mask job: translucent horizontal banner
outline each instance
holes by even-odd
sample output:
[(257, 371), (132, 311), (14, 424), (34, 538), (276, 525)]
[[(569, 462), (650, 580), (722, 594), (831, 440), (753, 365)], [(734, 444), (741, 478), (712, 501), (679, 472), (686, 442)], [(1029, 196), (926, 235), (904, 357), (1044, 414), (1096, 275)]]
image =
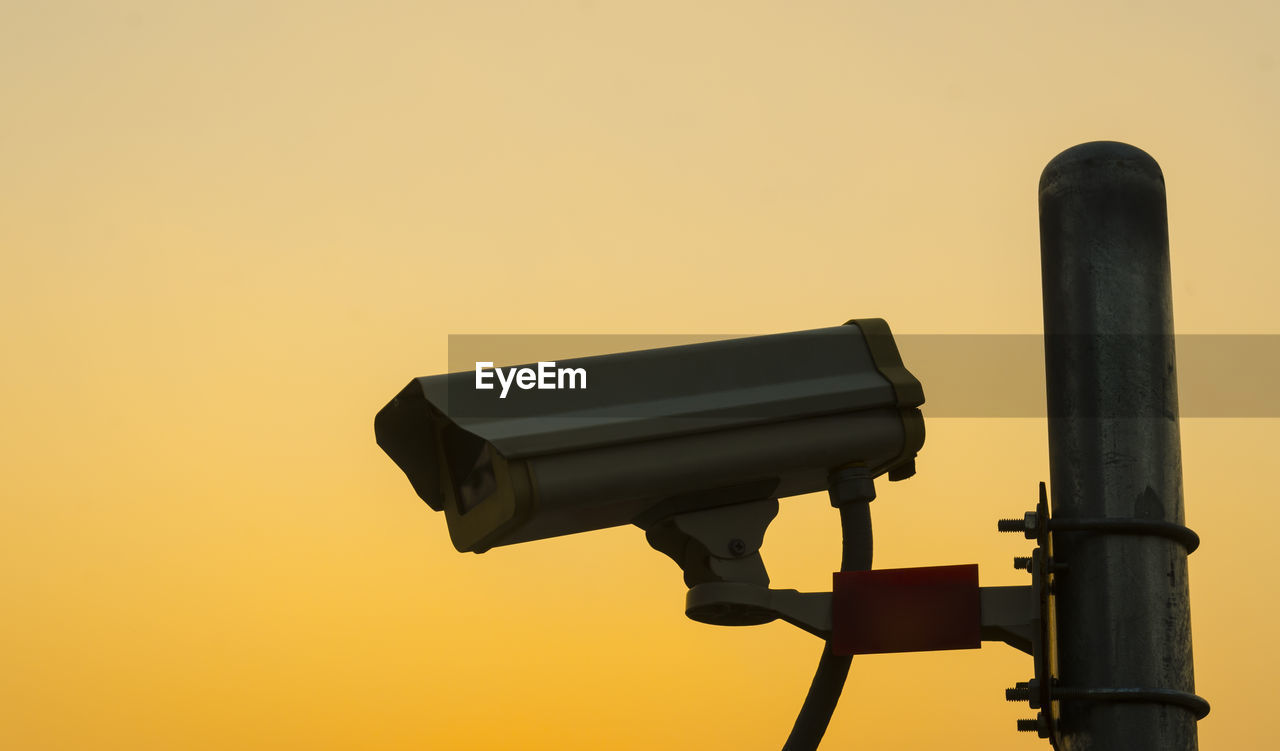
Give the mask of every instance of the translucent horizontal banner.
[[(1178, 412), (1184, 418), (1280, 418), (1280, 395), (1275, 387), (1280, 371), (1280, 334), (1185, 334), (1170, 339), (1121, 335), (1087, 337), (1067, 336), (1054, 338), (1058, 351), (1066, 353), (1069, 361), (1087, 369), (1102, 357), (1113, 363), (1112, 377), (1124, 378), (1129, 369), (1168, 370), (1163, 361), (1174, 359), (1173, 372), (1135, 374), (1134, 382), (1160, 382), (1160, 378), (1175, 377)], [(922, 408), (926, 417), (985, 418), (1045, 418), (1045, 337), (1041, 335), (1001, 334), (899, 334), (894, 337), (906, 368), (922, 383), (927, 403)], [(504, 367), (738, 338), (746, 335), (635, 335), (516, 335), (450, 335), (448, 357), (449, 372), (475, 371), (479, 362)], [(1134, 417), (1117, 404), (1107, 416)], [(1165, 357), (1172, 343), (1173, 358)]]

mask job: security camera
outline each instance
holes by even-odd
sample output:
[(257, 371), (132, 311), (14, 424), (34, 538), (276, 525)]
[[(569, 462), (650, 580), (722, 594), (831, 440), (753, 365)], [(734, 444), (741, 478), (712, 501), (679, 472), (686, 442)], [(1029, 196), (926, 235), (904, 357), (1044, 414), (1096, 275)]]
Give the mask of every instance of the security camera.
[(921, 383), (904, 367), (888, 325), (882, 319), (858, 319), (839, 326), (502, 368), (480, 361), (475, 370), (413, 379), (375, 418), (376, 441), (407, 476), (415, 491), (433, 510), (444, 511), (453, 544), (461, 552), (483, 552), (493, 547), (627, 524), (646, 526), (675, 515), (826, 490), (831, 471), (855, 465), (893, 480), (910, 476), (924, 439)]

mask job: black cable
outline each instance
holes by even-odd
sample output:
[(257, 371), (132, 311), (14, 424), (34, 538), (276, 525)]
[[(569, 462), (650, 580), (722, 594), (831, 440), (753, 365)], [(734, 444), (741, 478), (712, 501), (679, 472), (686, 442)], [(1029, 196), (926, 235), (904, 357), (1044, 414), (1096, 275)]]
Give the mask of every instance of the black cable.
[[(851, 657), (833, 655), (829, 641), (825, 646), (809, 690), (789, 736), (782, 751), (813, 751), (818, 748), (839, 700), (851, 663)], [(864, 497), (846, 501), (837, 498), (837, 492), (833, 483), (832, 502), (838, 506), (842, 533), (841, 571), (861, 571), (870, 569), (872, 562), (872, 531), (869, 498)]]

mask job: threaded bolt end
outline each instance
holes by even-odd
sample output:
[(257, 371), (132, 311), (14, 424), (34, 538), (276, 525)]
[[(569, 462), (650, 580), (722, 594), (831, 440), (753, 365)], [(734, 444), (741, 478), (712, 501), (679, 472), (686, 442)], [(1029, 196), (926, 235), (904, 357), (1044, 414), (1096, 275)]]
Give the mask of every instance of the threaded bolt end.
[(999, 532), (1023, 532), (1025, 529), (1025, 521), (1022, 519), (998, 519), (997, 528)]
[(1009, 688), (1005, 690), (1005, 697), (1008, 702), (1025, 702), (1030, 700), (1031, 696), (1030, 689), (1023, 684), (1013, 688)]

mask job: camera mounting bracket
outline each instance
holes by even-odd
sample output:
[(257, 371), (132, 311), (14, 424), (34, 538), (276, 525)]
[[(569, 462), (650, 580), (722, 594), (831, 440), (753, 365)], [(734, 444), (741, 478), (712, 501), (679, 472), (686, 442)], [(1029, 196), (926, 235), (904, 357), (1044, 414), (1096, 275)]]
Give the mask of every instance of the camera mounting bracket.
[(686, 597), (686, 615), (693, 620), (713, 625), (758, 625), (780, 619), (824, 640), (830, 639), (832, 632), (832, 610), (833, 594), (828, 592), (806, 593), (792, 589), (780, 590), (758, 585), (727, 582), (708, 582), (691, 588)]
[(768, 575), (759, 551), (769, 523), (776, 517), (779, 504), (775, 497), (755, 501), (722, 506), (672, 515), (647, 529), (646, 538), (653, 548), (671, 557), (683, 570), (685, 583), (690, 588), (686, 600), (686, 615), (694, 620), (714, 625), (757, 625), (781, 619), (825, 639), (831, 632), (831, 594), (769, 589)]
[(691, 588), (707, 582), (734, 582), (768, 587), (769, 578), (759, 551), (766, 529), (778, 512), (778, 501), (775, 497), (759, 500), (671, 515), (646, 529), (646, 539), (653, 548), (672, 558), (683, 570), (685, 584)]

